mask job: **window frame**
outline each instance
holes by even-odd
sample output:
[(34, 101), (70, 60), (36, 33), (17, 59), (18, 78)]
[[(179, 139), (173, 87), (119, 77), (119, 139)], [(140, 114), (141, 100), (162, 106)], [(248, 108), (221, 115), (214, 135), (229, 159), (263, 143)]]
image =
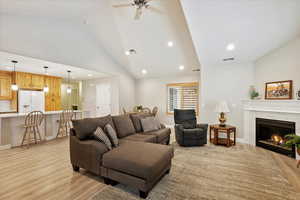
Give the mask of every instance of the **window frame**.
[(174, 115), (174, 112), (169, 112), (169, 88), (172, 87), (197, 87), (197, 97), (196, 114), (198, 117), (199, 113), (199, 82), (187, 82), (185, 83), (171, 83), (166, 85), (166, 91), (167, 95), (166, 102), (166, 114), (169, 115)]

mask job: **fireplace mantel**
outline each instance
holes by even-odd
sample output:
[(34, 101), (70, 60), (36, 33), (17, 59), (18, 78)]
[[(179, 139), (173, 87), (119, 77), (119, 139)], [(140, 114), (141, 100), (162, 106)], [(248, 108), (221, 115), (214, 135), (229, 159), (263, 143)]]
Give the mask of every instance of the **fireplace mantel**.
[(296, 122), (296, 134), (300, 136), (300, 100), (246, 100), (242, 101), (243, 105), (243, 128), (244, 142), (252, 145), (256, 145), (256, 118), (261, 118), (277, 120)]
[(300, 114), (300, 100), (244, 100), (243, 103), (244, 110), (262, 112), (274, 112), (283, 113)]

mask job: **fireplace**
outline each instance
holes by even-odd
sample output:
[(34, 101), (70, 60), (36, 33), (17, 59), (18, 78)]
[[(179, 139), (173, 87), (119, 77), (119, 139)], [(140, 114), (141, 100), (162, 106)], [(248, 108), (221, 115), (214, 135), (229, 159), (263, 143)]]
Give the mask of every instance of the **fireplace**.
[(284, 136), (288, 134), (295, 134), (295, 129), (296, 123), (287, 121), (269, 120), (271, 119), (256, 118), (256, 146), (258, 146), (269, 150), (289, 156), (295, 158), (295, 148), (289, 148), (285, 146), (284, 145), (285, 141)]

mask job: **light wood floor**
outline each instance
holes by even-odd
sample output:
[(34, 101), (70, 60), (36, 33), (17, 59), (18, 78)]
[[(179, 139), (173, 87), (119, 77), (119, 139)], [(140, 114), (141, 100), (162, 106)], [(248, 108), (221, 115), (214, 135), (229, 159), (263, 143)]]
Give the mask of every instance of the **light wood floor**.
[[(69, 155), (69, 147), (68, 138), (64, 138), (33, 146), (29, 149), (22, 148), (18, 148), (2, 151), (0, 151), (0, 199), (25, 200), (29, 199), (40, 200), (53, 199), (65, 200), (88, 199), (107, 186), (104, 184), (102, 179), (91, 174), (83, 170), (79, 173), (73, 172), (70, 164)], [(273, 158), (286, 176), (289, 182), (295, 187), (296, 191), (300, 191), (300, 169), (296, 169), (296, 161), (287, 157), (255, 147), (247, 147), (255, 151), (267, 154)]]

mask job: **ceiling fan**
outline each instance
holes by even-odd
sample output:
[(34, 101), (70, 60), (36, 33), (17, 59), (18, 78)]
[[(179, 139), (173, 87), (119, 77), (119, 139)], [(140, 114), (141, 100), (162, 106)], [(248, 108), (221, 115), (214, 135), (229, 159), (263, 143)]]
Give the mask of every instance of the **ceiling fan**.
[(132, 0), (132, 3), (123, 4), (113, 5), (114, 8), (131, 7), (135, 7), (136, 9), (136, 13), (134, 18), (135, 20), (139, 20), (140, 19), (142, 14), (143, 14), (143, 10), (146, 9), (157, 13), (162, 14), (162, 11), (154, 7), (149, 5), (149, 2), (153, 1), (157, 1), (155, 0)]

